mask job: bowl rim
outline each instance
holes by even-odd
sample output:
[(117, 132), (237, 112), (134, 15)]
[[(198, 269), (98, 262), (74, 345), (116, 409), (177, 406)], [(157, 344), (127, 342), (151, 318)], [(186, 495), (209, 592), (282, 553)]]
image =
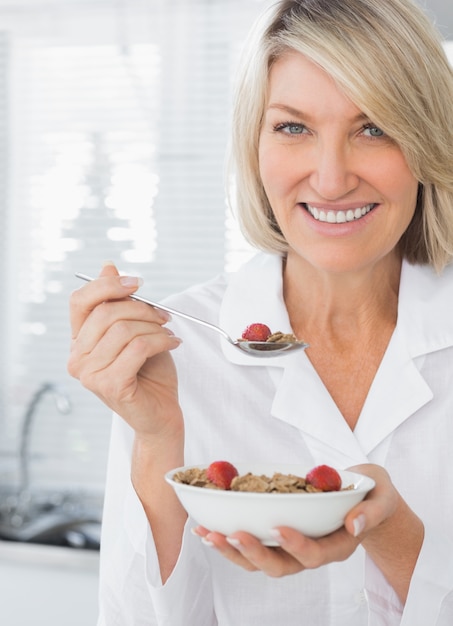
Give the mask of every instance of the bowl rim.
[[(200, 487), (179, 482), (173, 480), (174, 474), (178, 472), (196, 468), (205, 469), (210, 465), (208, 463), (181, 466), (167, 471), (164, 476), (165, 480), (173, 487), (184, 491), (208, 494), (212, 497), (235, 497), (239, 498), (250, 497), (255, 498), (280, 499), (287, 497), (292, 499), (299, 498), (309, 499), (318, 498), (321, 496), (333, 498), (343, 498), (353, 494), (369, 493), (375, 486), (375, 481), (369, 476), (348, 470), (337, 469), (343, 481), (344, 477), (355, 477), (355, 481), (360, 481), (360, 484), (351, 489), (346, 489), (335, 491), (305, 493), (288, 493), (274, 492), (270, 493), (256, 492), (237, 491), (218, 489), (205, 489)], [(293, 468), (300, 467), (303, 472), (299, 475), (303, 476), (315, 466), (308, 467), (296, 464), (286, 463), (277, 463), (273, 464), (256, 462), (248, 464), (242, 463), (233, 463), (238, 469), (240, 476), (244, 466), (248, 465), (250, 469), (245, 471), (253, 471), (253, 467), (259, 467), (269, 466), (271, 472), (276, 472), (284, 468)]]

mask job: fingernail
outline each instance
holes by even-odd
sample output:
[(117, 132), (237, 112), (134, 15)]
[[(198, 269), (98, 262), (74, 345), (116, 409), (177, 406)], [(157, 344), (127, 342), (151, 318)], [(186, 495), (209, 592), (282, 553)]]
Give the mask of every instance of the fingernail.
[(271, 536), (277, 543), (281, 544), (285, 541), (284, 540), (279, 530), (274, 528), (272, 529), (270, 529), (269, 533)]
[(111, 260), (104, 260), (102, 263), (102, 267), (115, 266), (115, 263)]
[(239, 539), (232, 537), (226, 537), (226, 541), (232, 546), (236, 548), (240, 548), (242, 545)]
[[(160, 309), (155, 308), (156, 311), (159, 316), (163, 321), (168, 322), (172, 320), (171, 315), (167, 312)], [(166, 330), (170, 333), (168, 334), (175, 334), (169, 329)]]
[(359, 514), (353, 521), (354, 537), (356, 537), (360, 535), (364, 529), (366, 523), (366, 519), (364, 514)]
[(201, 542), (205, 545), (209, 547), (213, 547), (214, 545), (215, 544), (211, 541), (210, 541), (204, 537), (202, 537), (201, 540)]
[(120, 276), (120, 281), (121, 285), (128, 288), (131, 287), (139, 287), (143, 285), (143, 279), (139, 277), (126, 276), (122, 276), (121, 278)]

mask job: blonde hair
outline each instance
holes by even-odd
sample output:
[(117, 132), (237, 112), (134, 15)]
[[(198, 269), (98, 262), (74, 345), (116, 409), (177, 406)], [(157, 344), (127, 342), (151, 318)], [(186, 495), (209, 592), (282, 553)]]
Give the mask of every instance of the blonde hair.
[(439, 34), (422, 10), (409, 0), (282, 0), (262, 16), (251, 33), (239, 73), (234, 107), (231, 158), (235, 183), (235, 206), (244, 235), (255, 247), (275, 253), (285, 252), (288, 246), (277, 225), (259, 176), (258, 151), (259, 138), (266, 102), (269, 71), (273, 62), (289, 50), (300, 52), (328, 72), (351, 100), (399, 145), (413, 174), (419, 182), (419, 194), (414, 218), (400, 241), (401, 254), (412, 263), (429, 263), (439, 271), (453, 259), (453, 72), (445, 54)]

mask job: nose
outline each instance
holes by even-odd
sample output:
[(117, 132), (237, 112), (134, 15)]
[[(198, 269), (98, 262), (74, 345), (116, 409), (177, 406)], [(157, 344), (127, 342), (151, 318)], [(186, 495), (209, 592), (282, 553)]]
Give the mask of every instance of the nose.
[(347, 145), (330, 141), (317, 144), (316, 148), (313, 152), (312, 170), (309, 179), (312, 187), (320, 197), (326, 200), (337, 200), (346, 196), (358, 186), (359, 182), (359, 176), (357, 172), (356, 164), (353, 156)]

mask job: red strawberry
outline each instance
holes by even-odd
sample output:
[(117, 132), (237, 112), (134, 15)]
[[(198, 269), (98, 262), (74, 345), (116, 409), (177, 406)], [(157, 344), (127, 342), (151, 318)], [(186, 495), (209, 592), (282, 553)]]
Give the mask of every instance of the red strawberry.
[(215, 461), (209, 465), (206, 471), (207, 479), (222, 489), (229, 490), (234, 477), (238, 476), (238, 471), (232, 464), (226, 461)]
[(341, 489), (342, 482), (339, 473), (332, 467), (325, 465), (321, 465), (312, 469), (306, 476), (306, 482), (323, 491), (337, 491)]
[(249, 341), (256, 341), (265, 342), (269, 337), (272, 334), (271, 331), (267, 325), (260, 323), (253, 323), (246, 327), (242, 335), (242, 339)]

